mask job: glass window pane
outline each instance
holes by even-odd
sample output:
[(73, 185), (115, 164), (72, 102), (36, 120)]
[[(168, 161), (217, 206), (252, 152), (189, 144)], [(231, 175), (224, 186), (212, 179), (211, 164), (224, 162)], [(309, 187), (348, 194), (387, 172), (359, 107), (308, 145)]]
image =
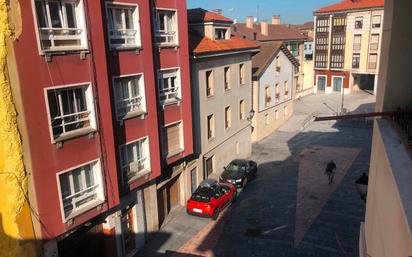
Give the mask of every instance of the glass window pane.
[(72, 175), (73, 179), (74, 193), (80, 192), (83, 189), (82, 184), (81, 169), (79, 168), (74, 170), (73, 169)]
[(116, 29), (123, 29), (122, 16), (122, 10), (120, 9), (115, 9), (116, 25)]
[(60, 13), (61, 9), (60, 4), (59, 2), (49, 2), (48, 5), (49, 5), (51, 24), (53, 28), (62, 28), (62, 23), (60, 17)]
[(65, 174), (60, 175), (60, 186), (61, 192), (63, 199), (71, 195), (70, 185), (68, 175), (67, 173)]
[(133, 29), (133, 25), (132, 16), (131, 10), (127, 9), (124, 10), (125, 17), (125, 21), (126, 29)]
[(83, 88), (79, 88), (75, 89), (75, 94), (77, 106), (78, 110), (76, 111), (85, 111), (87, 110), (86, 105), (85, 96), (84, 98)]
[(70, 3), (66, 3), (65, 6), (66, 7), (67, 23), (68, 28), (76, 28), (76, 21), (75, 8), (74, 4)]
[(44, 9), (44, 5), (39, 1), (35, 1), (36, 14), (37, 16), (38, 21), (40, 28), (43, 28), (48, 27), (47, 24), (46, 13), (45, 15)]
[(89, 188), (93, 186), (94, 184), (94, 176), (92, 168), (90, 164), (88, 166), (87, 164), (84, 168), (86, 180), (86, 184), (87, 188)]

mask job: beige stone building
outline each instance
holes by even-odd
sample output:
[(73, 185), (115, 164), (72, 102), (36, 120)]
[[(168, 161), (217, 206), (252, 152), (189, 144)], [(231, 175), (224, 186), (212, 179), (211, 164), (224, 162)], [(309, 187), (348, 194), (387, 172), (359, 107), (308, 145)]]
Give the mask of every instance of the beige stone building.
[(371, 161), (366, 209), (365, 224), (361, 226), (360, 247), (360, 257), (401, 257), (412, 256), (412, 191), (411, 187), (412, 177), (412, 132), (411, 128), (412, 120), (412, 79), (410, 75), (411, 67), (405, 64), (405, 60), (412, 59), (412, 52), (407, 50), (412, 44), (412, 29), (409, 24), (412, 24), (412, 0), (385, 0), (383, 29), (379, 75), (379, 86), (377, 93), (376, 111), (392, 112), (400, 108), (406, 110), (403, 115), (398, 114), (393, 118), (380, 118), (375, 120), (372, 146)]
[(315, 18), (315, 52), (314, 56), (315, 82), (315, 92), (319, 91), (327, 93), (338, 92), (342, 92), (346, 94), (354, 91), (367, 90), (375, 94), (378, 87), (378, 77), (380, 53), (380, 49), (382, 34), (383, 10), (384, 0), (346, 0), (336, 4), (324, 7), (314, 12)]
[(253, 83), (252, 98), (252, 105), (255, 112), (252, 121), (252, 142), (258, 141), (268, 136), (283, 124), (293, 115), (294, 105), (294, 100), (293, 83), (295, 71), (299, 65), (297, 61), (283, 43), (260, 43), (260, 52), (252, 58)]
[(192, 190), (206, 177), (217, 178), (229, 162), (237, 158), (248, 158), (251, 154), (251, 112), (252, 64), (251, 57), (259, 51), (259, 46), (251, 40), (233, 37), (231, 35), (232, 20), (222, 16), (218, 13), (207, 11), (203, 9), (193, 9), (188, 11), (190, 38), (191, 69), (192, 91), (193, 121), (195, 152), (199, 157), (193, 164), (191, 176)]

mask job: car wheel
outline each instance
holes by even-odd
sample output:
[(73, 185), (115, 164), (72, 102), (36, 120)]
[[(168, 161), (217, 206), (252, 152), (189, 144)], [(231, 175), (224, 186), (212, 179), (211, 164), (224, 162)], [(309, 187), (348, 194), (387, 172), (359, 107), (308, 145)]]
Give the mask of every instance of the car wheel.
[(220, 212), (219, 208), (215, 208), (215, 209), (212, 216), (212, 220), (217, 220), (218, 217)]
[(243, 181), (242, 186), (242, 188), (246, 188), (246, 187), (248, 183), (248, 179), (246, 177)]

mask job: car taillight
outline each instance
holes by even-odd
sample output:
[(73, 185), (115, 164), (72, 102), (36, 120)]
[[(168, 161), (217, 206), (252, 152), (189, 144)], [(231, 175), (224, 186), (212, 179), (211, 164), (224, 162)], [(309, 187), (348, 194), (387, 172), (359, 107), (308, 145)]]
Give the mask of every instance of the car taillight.
[(215, 206), (213, 204), (207, 204), (207, 208), (211, 209)]

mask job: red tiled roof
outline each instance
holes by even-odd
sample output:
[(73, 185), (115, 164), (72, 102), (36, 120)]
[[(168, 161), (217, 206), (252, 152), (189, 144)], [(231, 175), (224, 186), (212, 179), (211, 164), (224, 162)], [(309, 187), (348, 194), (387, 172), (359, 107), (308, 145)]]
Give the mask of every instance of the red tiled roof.
[(301, 32), (297, 29), (285, 24), (279, 25), (268, 24), (268, 35), (266, 36), (261, 34), (261, 24), (254, 24), (253, 28), (249, 28), (243, 23), (238, 23), (233, 25), (232, 26), (232, 34), (239, 37), (245, 37), (250, 39), (254, 39), (254, 33), (256, 33), (256, 40), (261, 41), (279, 41), (298, 40), (302, 40), (302, 41), (307, 39), (307, 37), (301, 34)]
[(245, 39), (234, 37), (228, 40), (212, 40), (207, 37), (203, 37), (197, 34), (189, 33), (189, 44), (190, 52), (195, 55), (222, 52), (227, 52), (231, 51), (244, 50), (259, 49), (259, 45), (258, 45), (253, 41)]
[(191, 23), (199, 23), (216, 21), (221, 22), (229, 23), (233, 23), (233, 20), (232, 20), (217, 13), (205, 10), (206, 9), (199, 8), (195, 8), (197, 9), (188, 9), (188, 22)]
[(299, 67), (299, 63), (297, 59), (293, 57), (289, 50), (284, 46), (283, 42), (270, 42), (265, 43), (261, 43), (260, 46), (260, 52), (252, 57), (252, 69), (253, 77), (260, 77), (267, 68), (270, 63), (273, 59), (276, 54), (280, 51), (283, 51), (287, 57), (292, 63), (294, 65)]
[(350, 10), (363, 9), (379, 7), (384, 7), (384, 0), (345, 0), (343, 1), (333, 5), (327, 6), (315, 11), (314, 13), (322, 13), (340, 11)]

